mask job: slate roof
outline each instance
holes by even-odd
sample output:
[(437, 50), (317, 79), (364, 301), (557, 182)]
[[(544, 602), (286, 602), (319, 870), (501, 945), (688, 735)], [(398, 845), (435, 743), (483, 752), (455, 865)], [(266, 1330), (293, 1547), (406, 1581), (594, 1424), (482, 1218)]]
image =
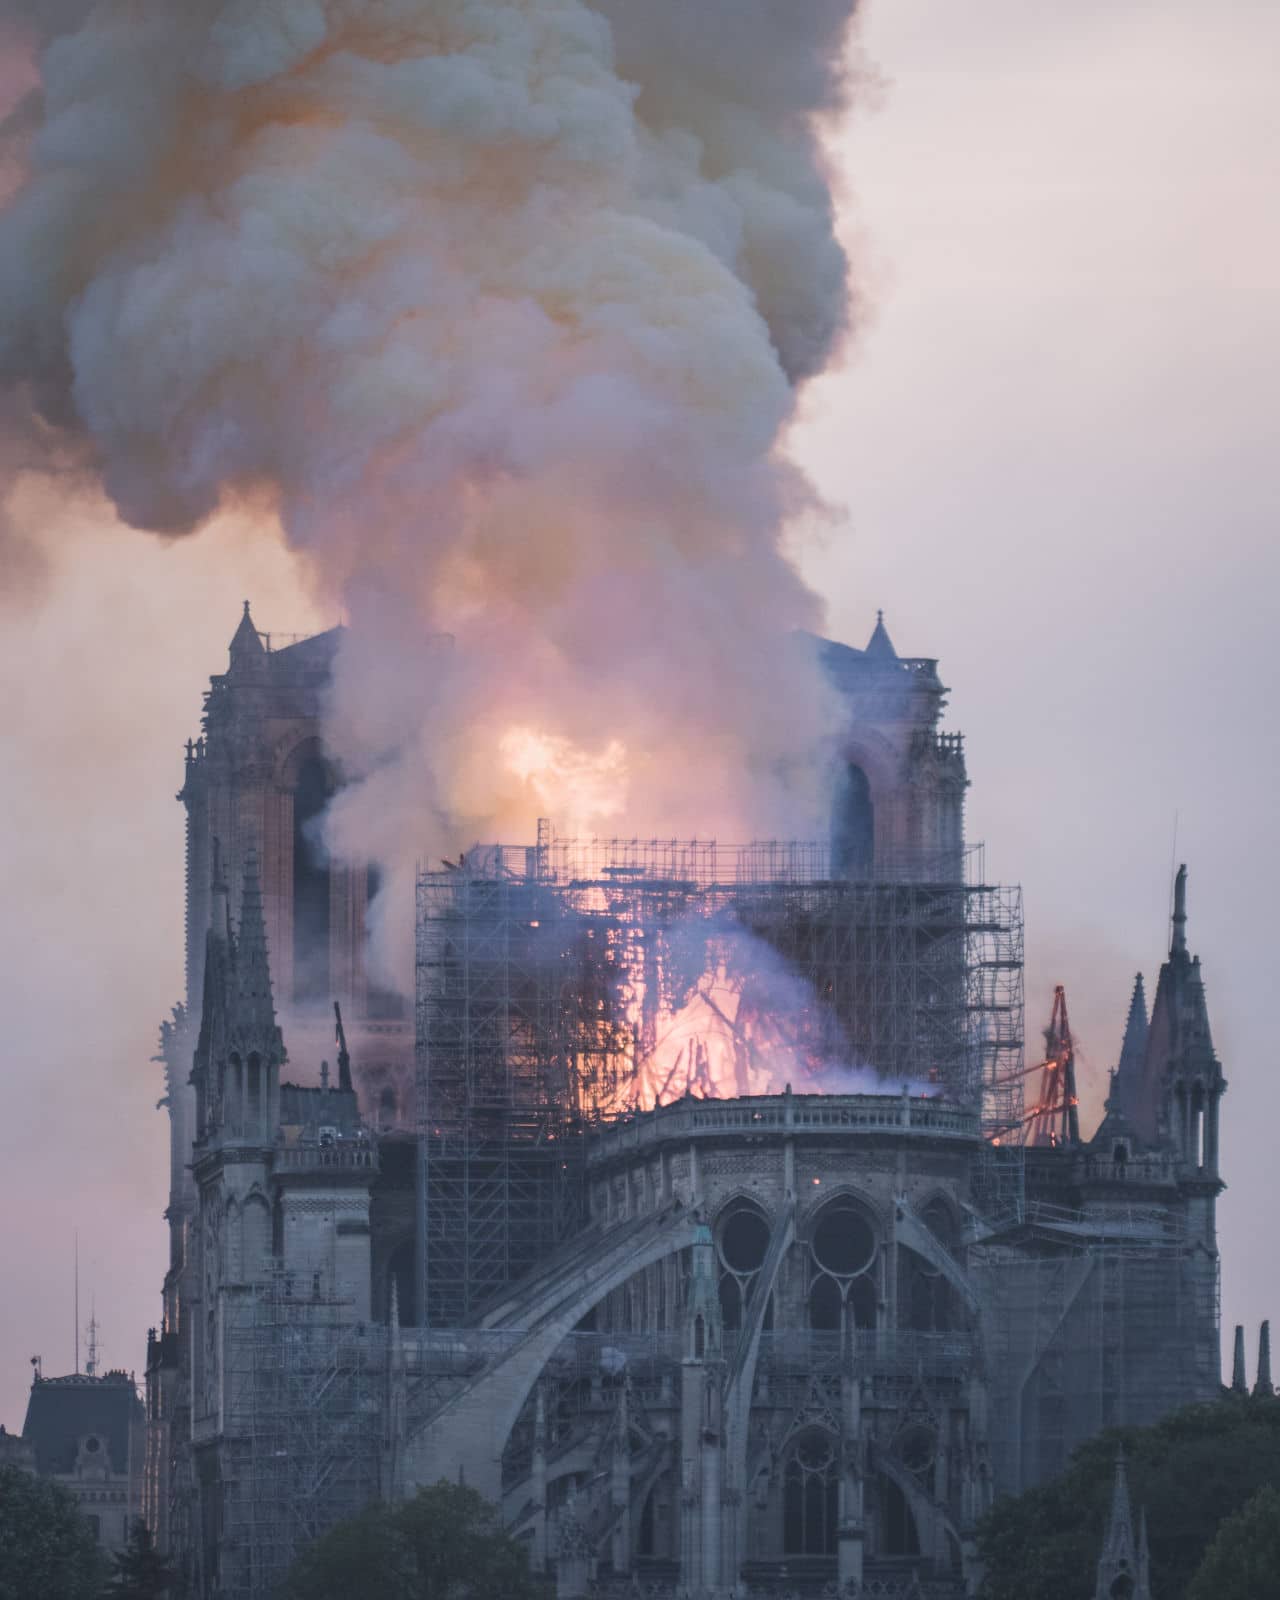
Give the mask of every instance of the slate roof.
[(112, 1472), (125, 1473), (129, 1466), (129, 1423), (143, 1423), (143, 1409), (128, 1375), (114, 1372), (99, 1378), (82, 1374), (35, 1380), (30, 1395), (22, 1437), (34, 1450), (40, 1474), (68, 1474), (74, 1472), (81, 1440), (91, 1435), (101, 1438), (108, 1452)]

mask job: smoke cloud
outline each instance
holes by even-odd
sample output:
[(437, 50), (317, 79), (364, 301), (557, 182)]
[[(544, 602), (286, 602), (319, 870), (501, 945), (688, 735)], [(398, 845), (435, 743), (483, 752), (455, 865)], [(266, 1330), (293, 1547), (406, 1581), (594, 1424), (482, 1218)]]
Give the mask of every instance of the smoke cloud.
[(282, 526), (323, 601), (347, 617), (330, 706), (329, 741), (348, 781), (329, 818), (335, 852), (378, 856), (388, 869), (384, 911), (402, 953), (414, 858), (498, 830), (529, 830), (540, 811), (568, 827), (759, 832), (810, 827), (829, 707), (798, 630), (821, 626), (820, 607), (787, 558), (784, 530), (823, 509), (782, 447), (798, 383), (820, 370), (847, 325), (847, 280), (819, 138), (850, 92), (841, 62), (856, 0), (315, 0), (142, 0), (49, 4), (0, 6), (0, 20), (38, 43), (40, 88), (10, 120), (21, 181), (0, 218), (0, 380), (44, 457), (94, 472), (126, 523), (178, 538), (230, 507)]

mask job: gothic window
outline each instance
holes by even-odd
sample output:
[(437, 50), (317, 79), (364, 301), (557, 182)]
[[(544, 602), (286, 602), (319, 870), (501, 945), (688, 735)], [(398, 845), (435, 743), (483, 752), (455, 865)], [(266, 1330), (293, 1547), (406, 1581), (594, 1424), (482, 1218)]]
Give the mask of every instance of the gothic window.
[(638, 1533), (638, 1544), (637, 1553), (642, 1558), (651, 1558), (656, 1554), (655, 1521), (655, 1488), (646, 1498), (642, 1509)]
[(866, 879), (872, 871), (874, 854), (874, 806), (866, 773), (860, 766), (850, 762), (840, 775), (835, 791), (832, 827), (832, 876), (839, 878)]
[(837, 1277), (851, 1277), (867, 1270), (873, 1262), (876, 1251), (875, 1233), (867, 1217), (851, 1199), (838, 1198), (823, 1208), (813, 1229), (812, 1240), (813, 1255), (819, 1267)]
[(1134, 1592), (1134, 1584), (1127, 1574), (1121, 1574), (1112, 1583), (1108, 1592), (1110, 1600), (1130, 1600)]
[(877, 1318), (877, 1294), (874, 1279), (865, 1273), (850, 1284), (846, 1299), (850, 1318), (855, 1329), (871, 1331), (875, 1329)]
[(264, 1119), (262, 1071), (260, 1057), (255, 1053), (248, 1056), (247, 1096), (248, 1106), (247, 1129), (255, 1133), (260, 1131)]
[(1191, 1124), (1190, 1158), (1198, 1167), (1203, 1168), (1206, 1164), (1206, 1142), (1207, 1120), (1205, 1114), (1205, 1097), (1203, 1087), (1197, 1085), (1190, 1098)]
[(919, 1540), (914, 1517), (906, 1497), (901, 1488), (893, 1480), (882, 1476), (879, 1481), (881, 1553), (887, 1556), (914, 1556), (920, 1553)]
[[(366, 1010), (370, 1018), (381, 1020), (402, 1020), (406, 1014), (405, 998), (393, 989), (385, 988), (371, 981), (367, 987)], [(371, 866), (367, 869), (366, 884), (366, 906), (371, 906), (382, 889), (382, 874), (377, 866)]]
[(820, 1331), (839, 1331), (842, 1324), (842, 1311), (843, 1299), (840, 1286), (835, 1279), (824, 1273), (816, 1277), (810, 1290), (809, 1303), (809, 1328)]
[(878, 1295), (876, 1265), (878, 1254), (876, 1231), (867, 1214), (849, 1197), (839, 1197), (821, 1209), (813, 1229), (810, 1242), (811, 1266), (808, 1308), (810, 1328), (821, 1331), (839, 1332), (846, 1322), (856, 1329), (872, 1330), (876, 1327)]
[(783, 1548), (786, 1555), (825, 1556), (835, 1555), (838, 1517), (838, 1472), (835, 1440), (821, 1429), (809, 1428), (799, 1435), (791, 1451), (784, 1474)]
[(293, 929), (294, 999), (299, 1002), (326, 1002), (330, 993), (329, 951), (330, 939), (330, 865), (321, 834), (322, 818), (333, 788), (329, 767), (318, 754), (312, 754), (301, 764), (294, 790), (293, 869)]
[[(900, 1319), (905, 1327), (915, 1331), (930, 1332), (950, 1332), (957, 1325), (957, 1310), (954, 1292), (947, 1278), (935, 1265), (917, 1253), (904, 1247), (899, 1254), (899, 1299)], [(952, 1213), (943, 1200), (935, 1200), (925, 1207), (921, 1217), (926, 1227), (949, 1253), (954, 1253), (956, 1242), (956, 1227)]]
[(242, 1216), (243, 1250), (243, 1272), (247, 1281), (261, 1278), (271, 1253), (272, 1227), (270, 1208), (265, 1198), (260, 1194), (251, 1194), (245, 1201)]
[(760, 1211), (750, 1204), (739, 1202), (730, 1205), (719, 1219), (716, 1230), (716, 1243), (721, 1266), (720, 1293), (722, 1319), (726, 1329), (738, 1329), (742, 1324), (744, 1311), (758, 1272), (766, 1257), (770, 1239), (770, 1226)]
[(913, 1251), (903, 1247), (899, 1255), (899, 1306), (901, 1319), (909, 1330), (924, 1332), (947, 1332), (954, 1328), (953, 1294), (949, 1282), (937, 1268)]

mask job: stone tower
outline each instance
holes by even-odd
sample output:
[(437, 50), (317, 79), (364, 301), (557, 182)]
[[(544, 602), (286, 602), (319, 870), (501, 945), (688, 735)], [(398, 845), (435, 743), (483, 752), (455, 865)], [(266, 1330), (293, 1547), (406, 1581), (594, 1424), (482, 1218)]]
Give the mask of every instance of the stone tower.
[(824, 640), (816, 642), (821, 662), (845, 709), (845, 730), (836, 753), (831, 839), (833, 876), (880, 880), (952, 882), (963, 876), (965, 791), (968, 784), (961, 735), (938, 731), (948, 692), (938, 676), (936, 659), (899, 657), (879, 612), (875, 628), (864, 650)]
[[(238, 916), (239, 884), (249, 850), (258, 854), (263, 921), (270, 946), (278, 1007), (295, 1050), (305, 1060), (318, 1060), (332, 1040), (334, 1000), (341, 1004), (359, 1074), (356, 1087), (367, 1115), (380, 1128), (406, 1124), (411, 1115), (412, 1028), (407, 1001), (370, 978), (364, 958), (367, 912), (379, 878), (366, 864), (330, 858), (322, 834), (322, 814), (344, 780), (321, 740), (321, 714), (342, 630), (277, 643), (255, 628), (247, 603), (229, 646), (228, 670), (211, 678), (200, 739), (187, 744), (185, 780), (179, 795), (187, 815), (186, 1012), (198, 1011), (215, 839), (219, 843), (232, 896), (231, 912)], [(189, 1049), (195, 1043), (190, 1031), (174, 1044)], [(179, 1099), (186, 1066), (180, 1066), (174, 1101)]]
[[(269, 1398), (254, 1376), (263, 1360), (280, 1381), (272, 1406), (292, 1407), (300, 1420), (310, 1401), (304, 1389), (285, 1399), (286, 1363), (299, 1339), (335, 1344), (343, 1327), (365, 1327), (371, 1315), (370, 1202), (378, 1167), (376, 1146), (361, 1123), (345, 1066), (336, 1089), (323, 1062), (317, 1088), (281, 1082), (288, 1055), (276, 1016), (256, 851), (248, 848), (241, 879), (238, 923), (233, 923), (219, 853), (216, 848), (202, 979), (201, 1018), (191, 1077), (195, 1100), (195, 1135), (190, 1161), (196, 1194), (195, 1225), (178, 1305), (178, 1323), (190, 1336), (176, 1360), (189, 1394), (191, 1471), (187, 1484), (197, 1593), (237, 1594), (265, 1587), (262, 1551), (252, 1535), (273, 1492), (280, 1499), (281, 1482), (271, 1463), (294, 1456), (297, 1442), (265, 1427), (257, 1408)], [(228, 1552), (223, 1536), (237, 1526), (241, 1531)]]

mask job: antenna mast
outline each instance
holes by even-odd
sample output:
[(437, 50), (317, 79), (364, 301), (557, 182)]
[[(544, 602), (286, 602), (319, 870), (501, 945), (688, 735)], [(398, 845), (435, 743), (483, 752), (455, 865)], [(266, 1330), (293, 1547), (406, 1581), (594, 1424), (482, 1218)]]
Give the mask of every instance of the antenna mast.
[(96, 1295), (91, 1301), (91, 1316), (88, 1328), (89, 1335), (88, 1350), (86, 1365), (86, 1374), (91, 1377), (97, 1377), (98, 1359), (98, 1347), (97, 1343), (98, 1327), (96, 1320)]
[(78, 1376), (80, 1372), (80, 1345), (79, 1300), (78, 1247), (78, 1229), (73, 1232), (73, 1252), (74, 1308), (74, 1352), (75, 1356), (74, 1371)]

